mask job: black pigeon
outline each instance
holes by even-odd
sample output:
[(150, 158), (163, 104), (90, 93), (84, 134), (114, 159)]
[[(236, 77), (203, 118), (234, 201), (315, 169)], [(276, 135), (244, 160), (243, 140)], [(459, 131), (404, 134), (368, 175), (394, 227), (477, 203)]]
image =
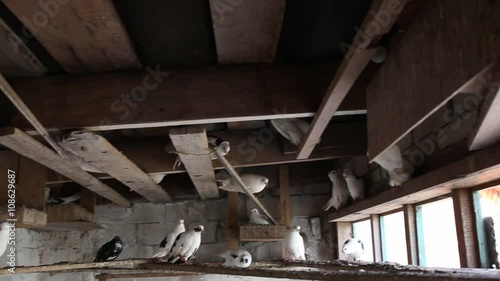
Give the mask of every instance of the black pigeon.
[(123, 248), (123, 244), (120, 237), (116, 236), (110, 241), (104, 244), (98, 251), (95, 259), (94, 262), (101, 262), (112, 261), (116, 259), (120, 254), (121, 253)]

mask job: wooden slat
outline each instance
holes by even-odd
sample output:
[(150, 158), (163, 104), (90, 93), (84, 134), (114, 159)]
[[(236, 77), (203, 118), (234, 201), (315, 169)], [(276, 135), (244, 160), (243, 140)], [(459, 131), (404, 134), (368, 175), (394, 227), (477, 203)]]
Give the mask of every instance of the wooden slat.
[(69, 137), (60, 143), (61, 147), (80, 157), (124, 184), (145, 198), (152, 202), (159, 203), (164, 203), (172, 201), (172, 197), (160, 186), (157, 184), (135, 164), (126, 157), (103, 137), (91, 132), (73, 132)]
[(171, 274), (165, 273), (133, 273), (125, 274), (127, 273), (121, 274), (99, 274), (94, 277), (98, 280), (105, 281), (119, 279), (132, 279), (151, 278), (158, 277), (156, 278), (164, 277), (162, 278), (169, 277), (176, 277), (185, 276), (202, 275), (197, 273), (181, 272), (176, 272), (174, 273), (169, 273)]
[(80, 192), (80, 206), (81, 206), (88, 211), (93, 214), (95, 213), (96, 199), (95, 193), (91, 192), (87, 189), (83, 188)]
[(239, 240), (238, 242), (239, 234), (239, 225), (238, 204), (239, 192), (228, 192), (228, 198), (227, 221), (228, 219), (227, 226), (227, 231), (226, 236), (228, 249), (235, 249), (239, 248)]
[(474, 208), (472, 193), (471, 189), (460, 189), (452, 191), (452, 194), (456, 226), (457, 236), (461, 267), (466, 268), (476, 268), (480, 267), (479, 249)]
[(215, 39), (219, 63), (227, 64), (250, 63), (270, 63), (274, 62), (282, 24), (286, 2), (285, 0), (268, 1), (264, 0), (242, 1), (238, 1), (210, 0)]
[(31, 137), (16, 128), (2, 128), (0, 131), (0, 144), (1, 144), (15, 151), (20, 154), (37, 162), (76, 182), (103, 197), (121, 206), (130, 207), (130, 202), (118, 193), (89, 174), (71, 162), (61, 157)]
[(338, 222), (336, 223), (337, 235), (338, 255), (339, 259), (343, 260), (347, 260), (347, 256), (343, 253), (343, 244), (349, 239), (353, 237), (352, 224), (353, 223), (347, 222)]
[[(215, 66), (172, 70), (147, 68), (146, 72), (138, 73), (103, 74), (72, 76), (55, 76), (9, 80), (12, 86), (45, 127), (54, 129), (73, 128), (85, 128), (93, 131), (201, 124), (240, 121), (263, 120), (279, 118), (309, 117), (314, 114), (328, 85), (329, 80), (337, 64), (321, 65), (283, 65), (265, 64), (259, 65)], [(364, 86), (351, 93), (339, 110), (338, 114), (366, 113)], [(28, 130), (32, 129), (20, 115), (14, 115), (12, 122), (14, 126)]]
[(111, 0), (60, 1), (50, 2), (41, 2), (34, 0), (19, 1), (11, 0), (2, 0), (5, 4), (23, 23), (30, 31), (45, 47), (48, 51), (62, 66), (67, 73), (101, 72), (127, 68), (136, 68), (141, 66), (127, 33)]
[(468, 188), (495, 181), (500, 180), (500, 145), (496, 145), (474, 153), (469, 156), (404, 183), (400, 189), (394, 191), (387, 190), (357, 203), (330, 214), (329, 220), (334, 221), (354, 221), (367, 218), (372, 214), (380, 214), (398, 209), (407, 204), (413, 204), (437, 197), (442, 195), (449, 194), (453, 189)]
[(44, 212), (39, 210), (28, 208), (24, 206), (16, 206), (15, 216), (14, 218), (10, 216), (7, 210), (8, 206), (4, 205), (0, 207), (0, 221), (16, 220), (10, 222), (15, 222), (16, 228), (41, 229), (45, 227), (47, 223), (47, 214)]
[(45, 185), (47, 177), (47, 171), (46, 167), (26, 157), (20, 157), (19, 167), (19, 171), (17, 175), (16, 198), (16, 203), (37, 210), (43, 211), (45, 206)]
[(375, 262), (381, 262), (382, 260), (382, 255), (381, 234), (380, 219), (379, 215), (371, 215), (370, 217), (372, 234), (373, 256)]
[(247, 225), (243, 226), (240, 226), (239, 235), (240, 233), (240, 241), (245, 242), (264, 242), (281, 241), (286, 234), (287, 230), (285, 226), (281, 225)]
[(46, 205), (47, 221), (49, 223), (69, 222), (82, 221), (91, 222), (95, 222), (95, 215), (84, 208), (78, 205), (72, 204), (65, 204), (63, 205)]
[(279, 184), (280, 192), (281, 220), (281, 224), (287, 227), (291, 227), (292, 225), (291, 217), (290, 194), (290, 189), (289, 168), (287, 165), (279, 165)]
[(405, 230), (407, 250), (408, 262), (409, 265), (418, 265), (419, 261), (418, 260), (418, 244), (417, 237), (416, 216), (415, 205), (405, 205), (403, 206), (405, 225)]
[(367, 89), (368, 111), (370, 115), (368, 119), (368, 126), (370, 162), (403, 137), (455, 95), (466, 89), (464, 85), (471, 81), (479, 73), (500, 56), (499, 41), (490, 39), (496, 36), (500, 21), (496, 12), (500, 7), (500, 3), (496, 1), (468, 0), (439, 0), (430, 2), (405, 33), (404, 38), (391, 52), (387, 60), (381, 67)]
[(219, 191), (215, 179), (215, 175), (210, 154), (211, 148), (209, 148), (205, 129), (194, 127), (188, 127), (170, 130), (170, 138), (177, 151), (180, 158), (199, 194), (202, 199), (219, 198)]
[[(297, 158), (301, 159), (309, 157), (331, 119), (334, 115), (350, 91), (357, 79), (368, 64), (375, 53), (380, 39), (384, 34), (390, 31), (394, 23), (404, 8), (408, 1), (401, 1), (396, 9), (391, 0), (375, 0), (372, 5), (368, 14), (362, 24), (341, 64), (332, 80), (324, 98), (313, 120), (312, 125), (300, 146)], [(379, 17), (387, 16), (387, 22), (381, 25)]]

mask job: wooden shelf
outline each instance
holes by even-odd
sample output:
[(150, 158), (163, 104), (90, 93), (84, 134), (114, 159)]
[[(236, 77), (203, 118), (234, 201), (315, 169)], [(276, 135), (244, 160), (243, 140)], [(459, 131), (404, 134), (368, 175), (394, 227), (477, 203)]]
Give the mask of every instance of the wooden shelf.
[[(40, 229), (46, 226), (47, 222), (47, 213), (34, 209), (28, 208), (24, 206), (19, 206), (21, 207), (16, 207), (15, 218), (18, 220), (14, 222), (16, 223), (16, 228)], [(0, 209), (0, 221), (6, 221), (13, 218), (8, 216), (7, 206), (2, 206)]]
[(262, 242), (281, 241), (286, 233), (286, 227), (282, 225), (246, 225), (244, 226), (240, 226), (239, 235), (240, 233), (240, 241), (245, 242)]
[(87, 230), (100, 229), (103, 227), (95, 223), (95, 216), (90, 212), (86, 209), (81, 206), (72, 204), (66, 205), (46, 205), (47, 219), (47, 223), (44, 229), (47, 230), (78, 230), (83, 231)]

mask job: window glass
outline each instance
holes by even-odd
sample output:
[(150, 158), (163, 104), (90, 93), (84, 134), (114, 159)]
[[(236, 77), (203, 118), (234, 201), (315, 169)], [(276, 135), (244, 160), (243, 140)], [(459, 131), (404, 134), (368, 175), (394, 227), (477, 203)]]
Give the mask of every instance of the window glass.
[(395, 262), (401, 264), (408, 264), (406, 240), (404, 217), (404, 212), (398, 212), (389, 215), (381, 216), (380, 218), (381, 228), (382, 250), (383, 261)]
[(373, 262), (374, 260), (373, 254), (372, 233), (371, 228), (371, 224), (370, 220), (364, 220), (366, 221), (362, 221), (354, 223), (353, 224), (353, 234), (355, 238), (359, 239), (363, 242), (364, 248), (364, 252), (360, 259), (362, 261), (368, 261)]

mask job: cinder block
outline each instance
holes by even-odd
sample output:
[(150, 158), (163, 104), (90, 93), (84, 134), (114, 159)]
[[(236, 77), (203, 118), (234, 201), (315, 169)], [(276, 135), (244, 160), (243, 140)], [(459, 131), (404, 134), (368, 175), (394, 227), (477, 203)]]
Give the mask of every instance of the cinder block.
[(291, 217), (317, 217), (323, 215), (322, 207), (324, 206), (331, 197), (331, 195), (312, 195), (308, 196), (295, 196), (291, 198)]
[(131, 211), (130, 215), (125, 222), (134, 223), (162, 223), (164, 220), (165, 206), (160, 204), (146, 203), (139, 204), (134, 204)]
[(320, 183), (316, 184), (304, 185), (303, 190), (304, 194), (311, 195), (323, 194), (327, 194), (331, 193), (331, 189), (332, 187), (331, 183)]
[(145, 246), (133, 245), (124, 245), (124, 247), (120, 255), (117, 259), (118, 260), (133, 259), (138, 257), (140, 248), (144, 247)]
[(226, 251), (226, 243), (213, 243), (209, 244), (202, 244), (196, 254), (196, 261), (199, 262), (212, 262), (223, 261), (223, 259), (217, 256), (217, 255)]
[(281, 259), (282, 257), (282, 243), (280, 242), (265, 242), (267, 243), (263, 243), (250, 251), (249, 251), (251, 254), (254, 261), (270, 260), (277, 259)]
[(207, 219), (211, 221), (218, 220), (226, 220), (227, 216), (227, 200), (211, 200), (206, 202), (205, 213), (207, 217)]
[(173, 223), (163, 223), (159, 224), (137, 224), (137, 245), (151, 245), (158, 246), (163, 239), (167, 233), (171, 232), (176, 225)]
[(217, 237), (218, 221), (197, 221), (199, 222), (194, 221), (193, 222), (189, 222), (189, 223), (186, 227), (188, 228), (185, 230), (190, 230), (197, 226), (198, 225), (202, 225), (204, 226), (204, 230), (202, 234), (202, 243), (214, 243), (217, 241)]
[(310, 218), (309, 221), (310, 228), (311, 230), (312, 238), (317, 240), (322, 238), (322, 234), (321, 219), (319, 218)]
[(201, 201), (189, 201), (191, 202), (171, 203), (165, 204), (165, 208), (164, 221), (167, 222), (176, 222), (177, 220), (182, 218), (186, 221), (202, 221), (207, 219), (206, 208), (206, 203)]
[(132, 212), (132, 208), (125, 208), (110, 204), (105, 205), (99, 205), (95, 207), (95, 213), (96, 219), (98, 223), (113, 223), (126, 222)]
[(136, 239), (137, 235), (136, 228), (136, 224), (101, 224), (104, 228), (103, 230), (99, 231), (99, 235), (97, 235), (97, 242), (99, 246), (111, 240), (116, 236), (120, 236), (124, 244), (129, 245), (133, 245), (137, 243)]

